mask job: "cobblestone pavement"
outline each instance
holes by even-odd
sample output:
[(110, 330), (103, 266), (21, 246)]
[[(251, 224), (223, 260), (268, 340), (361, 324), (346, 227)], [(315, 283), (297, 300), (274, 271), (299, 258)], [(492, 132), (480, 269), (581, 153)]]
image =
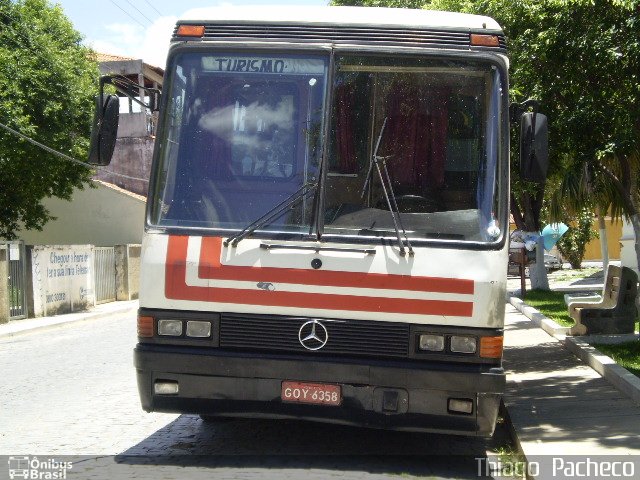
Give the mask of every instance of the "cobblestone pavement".
[[(77, 456), (66, 478), (301, 478), (373, 479), (395, 477), (477, 478), (478, 457), (484, 457), (502, 439), (486, 440), (462, 437), (390, 432), (294, 421), (240, 420), (222, 420), (209, 425), (194, 415), (147, 414), (140, 408), (132, 362), (132, 351), (135, 341), (135, 317), (122, 315), (43, 332), (36, 332), (0, 340), (0, 392), (0, 455), (37, 455), (40, 460), (65, 455)], [(0, 457), (0, 479), (8, 476), (7, 457)]]

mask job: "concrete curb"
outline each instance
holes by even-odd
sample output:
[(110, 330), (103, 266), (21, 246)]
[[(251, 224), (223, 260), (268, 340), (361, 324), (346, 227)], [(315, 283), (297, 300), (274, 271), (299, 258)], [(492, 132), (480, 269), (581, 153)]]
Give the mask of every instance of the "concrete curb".
[(640, 406), (640, 378), (619, 365), (612, 359), (595, 348), (585, 341), (585, 337), (573, 337), (567, 336), (564, 341), (565, 347), (616, 387), (620, 391), (632, 399), (635, 404)]
[(636, 333), (631, 334), (617, 334), (607, 335), (599, 334), (583, 336), (577, 336), (573, 338), (583, 339), (586, 343), (590, 344), (599, 343), (601, 344), (614, 345), (634, 341), (640, 341), (640, 334)]
[(570, 327), (565, 327), (561, 326), (541, 313), (536, 309), (528, 305), (521, 299), (514, 296), (509, 296), (509, 302), (511, 305), (541, 328), (547, 333), (552, 336), (563, 335), (567, 335), (570, 330)]
[(0, 339), (9, 338), (29, 333), (57, 329), (72, 324), (118, 315), (133, 313), (138, 309), (138, 300), (132, 301), (124, 301), (107, 303), (96, 306), (93, 310), (84, 312), (73, 313), (50, 317), (43, 317), (12, 321), (6, 324), (0, 325)]
[(562, 343), (564, 347), (597, 372), (621, 392), (629, 397), (635, 404), (640, 405), (640, 378), (619, 365), (612, 359), (590, 345), (586, 340), (597, 341), (598, 336), (579, 336), (575, 337), (567, 335), (570, 327), (562, 327), (531, 306), (527, 305), (519, 298), (510, 296), (509, 301), (514, 307), (550, 335)]

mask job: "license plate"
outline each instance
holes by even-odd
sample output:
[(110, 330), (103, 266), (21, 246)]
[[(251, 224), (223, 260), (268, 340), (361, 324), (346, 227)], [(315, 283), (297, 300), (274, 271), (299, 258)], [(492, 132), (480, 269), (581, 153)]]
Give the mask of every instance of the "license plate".
[(281, 398), (283, 402), (304, 403), (337, 406), (341, 404), (341, 387), (338, 385), (311, 383), (284, 381), (281, 387)]

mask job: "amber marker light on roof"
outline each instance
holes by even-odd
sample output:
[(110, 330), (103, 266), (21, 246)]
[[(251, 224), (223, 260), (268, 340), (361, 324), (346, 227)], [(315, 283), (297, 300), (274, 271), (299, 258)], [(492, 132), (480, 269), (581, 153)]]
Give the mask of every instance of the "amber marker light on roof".
[(204, 36), (205, 27), (202, 25), (179, 25), (177, 32), (177, 36), (200, 37)]
[(470, 42), (472, 46), (498, 47), (499, 47), (499, 40), (497, 35), (477, 34), (471, 34)]

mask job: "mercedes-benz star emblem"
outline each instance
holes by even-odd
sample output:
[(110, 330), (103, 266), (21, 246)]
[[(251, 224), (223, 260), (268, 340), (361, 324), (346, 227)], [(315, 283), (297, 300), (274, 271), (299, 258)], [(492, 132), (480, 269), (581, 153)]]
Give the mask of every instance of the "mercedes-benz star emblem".
[(312, 320), (305, 323), (300, 327), (299, 334), (299, 341), (304, 348), (308, 350), (318, 350), (324, 347), (328, 340), (328, 332), (326, 327), (318, 320)]

